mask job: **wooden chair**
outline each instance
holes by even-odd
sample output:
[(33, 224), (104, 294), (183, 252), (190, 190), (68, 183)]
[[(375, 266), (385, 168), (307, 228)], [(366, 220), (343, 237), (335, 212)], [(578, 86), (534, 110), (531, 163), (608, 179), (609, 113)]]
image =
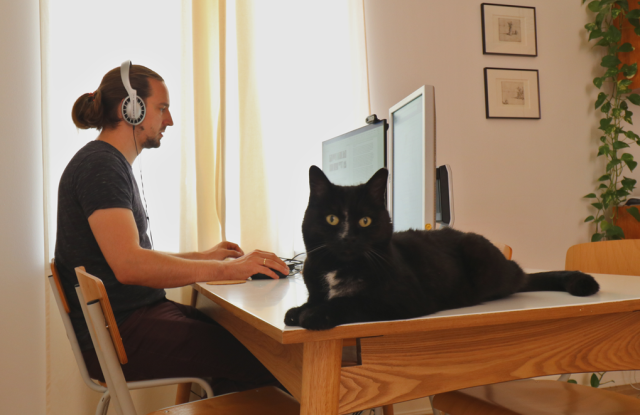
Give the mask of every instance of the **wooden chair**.
[[(63, 324), (82, 378), (86, 385), (91, 389), (102, 394), (101, 398), (96, 409), (96, 415), (103, 415), (107, 413), (110, 401), (110, 395), (109, 390), (105, 383), (90, 378), (89, 374), (82, 355), (69, 315), (70, 310), (67, 299), (60, 280), (54, 260), (51, 260), (51, 267), (52, 275), (48, 277), (59, 312), (62, 318)], [(213, 396), (212, 389), (206, 380), (199, 378), (167, 378), (165, 379), (157, 379), (144, 381), (128, 382), (127, 385), (130, 390), (178, 384), (186, 384), (197, 383), (205, 392), (209, 397)], [(190, 396), (182, 394), (177, 397), (176, 404), (188, 402)]]
[[(75, 269), (79, 284), (76, 288), (84, 314), (116, 412), (120, 415), (137, 415), (124, 377), (121, 365), (127, 363), (127, 357), (104, 285), (101, 280), (87, 273), (82, 266)], [(300, 413), (300, 406), (294, 398), (274, 386), (211, 398), (166, 408), (151, 413), (155, 415), (191, 415), (208, 414), (245, 415), (259, 413), (265, 415), (291, 415)]]
[(622, 275), (640, 275), (640, 240), (634, 239), (627, 240), (605, 241), (579, 244), (571, 247), (567, 251), (565, 267), (566, 270), (579, 270), (588, 273), (617, 274)]
[[(454, 415), (606, 415), (631, 415), (640, 414), (640, 400), (610, 391), (560, 381), (534, 380), (523, 380), (476, 387), (434, 395), (432, 402), (434, 413), (438, 411)], [(570, 247), (566, 256), (565, 269), (593, 273), (635, 275), (640, 275), (640, 240), (621, 240), (580, 244)], [(567, 379), (562, 375), (561, 380)]]

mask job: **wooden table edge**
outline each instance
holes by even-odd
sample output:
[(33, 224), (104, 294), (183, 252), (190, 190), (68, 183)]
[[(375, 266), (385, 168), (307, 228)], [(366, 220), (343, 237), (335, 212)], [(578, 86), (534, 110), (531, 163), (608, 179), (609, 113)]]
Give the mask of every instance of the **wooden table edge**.
[(450, 316), (429, 316), (412, 319), (362, 323), (339, 326), (329, 330), (316, 331), (300, 329), (290, 330), (283, 330), (238, 307), (197, 283), (193, 287), (206, 297), (215, 302), (239, 318), (255, 327), (277, 341), (283, 344), (289, 344), (387, 335), (409, 333), (417, 330), (426, 332), (451, 329), (501, 325), (526, 321), (562, 319), (593, 315), (640, 311), (640, 299), (636, 299), (564, 306), (556, 306), (541, 308), (521, 310), (512, 310)]
[(209, 291), (204, 285), (206, 283), (196, 283), (191, 286), (197, 291), (207, 298), (216, 303), (236, 317), (249, 324), (278, 342), (284, 344), (283, 339), (283, 331), (245, 310), (239, 308), (233, 304)]

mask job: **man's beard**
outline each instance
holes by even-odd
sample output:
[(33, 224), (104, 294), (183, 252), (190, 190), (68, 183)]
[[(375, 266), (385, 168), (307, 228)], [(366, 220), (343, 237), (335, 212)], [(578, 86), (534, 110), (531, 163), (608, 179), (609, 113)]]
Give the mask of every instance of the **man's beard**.
[[(148, 137), (148, 135), (140, 145), (142, 149), (159, 148), (161, 144), (159, 134), (157, 136), (153, 137)], [(141, 134), (145, 131), (144, 127), (140, 126), (142, 127), (139, 127)]]

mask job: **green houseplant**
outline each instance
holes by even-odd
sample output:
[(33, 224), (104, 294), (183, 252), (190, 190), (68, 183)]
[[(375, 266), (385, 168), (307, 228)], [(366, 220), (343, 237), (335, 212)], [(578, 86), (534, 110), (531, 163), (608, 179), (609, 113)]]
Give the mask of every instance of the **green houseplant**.
[[(640, 96), (629, 88), (638, 70), (637, 63), (623, 64), (619, 57), (635, 50), (631, 43), (623, 41), (621, 29), (632, 28), (635, 36), (640, 36), (640, 9), (635, 6), (630, 10), (628, 0), (597, 0), (589, 2), (587, 8), (596, 14), (594, 21), (584, 25), (589, 35), (589, 41), (598, 40), (595, 45), (605, 48), (606, 53), (600, 63), (604, 74), (593, 79), (594, 85), (600, 90), (595, 103), (595, 110), (600, 109), (602, 116), (599, 127), (601, 133), (598, 156), (607, 159), (604, 174), (599, 178), (596, 192), (587, 194), (584, 198), (595, 199), (591, 205), (597, 210), (596, 214), (586, 218), (584, 222), (594, 222), (595, 230), (591, 241), (624, 239), (624, 231), (616, 225), (617, 207), (624, 203), (636, 186), (636, 180), (624, 176), (624, 170), (633, 171), (638, 164), (630, 153), (624, 151), (634, 142), (640, 146), (640, 136), (631, 131), (625, 130), (625, 126), (632, 123), (632, 113), (627, 102), (640, 106)], [(640, 222), (640, 212), (635, 207), (628, 210)]]

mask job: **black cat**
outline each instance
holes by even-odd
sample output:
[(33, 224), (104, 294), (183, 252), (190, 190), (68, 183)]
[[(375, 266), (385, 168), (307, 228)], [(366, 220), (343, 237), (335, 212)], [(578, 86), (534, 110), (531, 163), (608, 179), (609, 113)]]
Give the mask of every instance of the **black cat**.
[(576, 271), (561, 271), (527, 274), (514, 262), (505, 258), (498, 248), (482, 236), (446, 228), (441, 230), (423, 231), (412, 230), (394, 233), (385, 202), (388, 171), (382, 168), (365, 184), (354, 186), (339, 186), (332, 184), (318, 167), (312, 166), (310, 170), (310, 196), (302, 227), (307, 256), (303, 271), (304, 280), (309, 292), (308, 303), (291, 309), (285, 314), (285, 323), (315, 330), (328, 329), (345, 323), (413, 318), (442, 310), (470, 306), (526, 291), (565, 291), (576, 296), (589, 296), (599, 291), (599, 285), (592, 276)]

